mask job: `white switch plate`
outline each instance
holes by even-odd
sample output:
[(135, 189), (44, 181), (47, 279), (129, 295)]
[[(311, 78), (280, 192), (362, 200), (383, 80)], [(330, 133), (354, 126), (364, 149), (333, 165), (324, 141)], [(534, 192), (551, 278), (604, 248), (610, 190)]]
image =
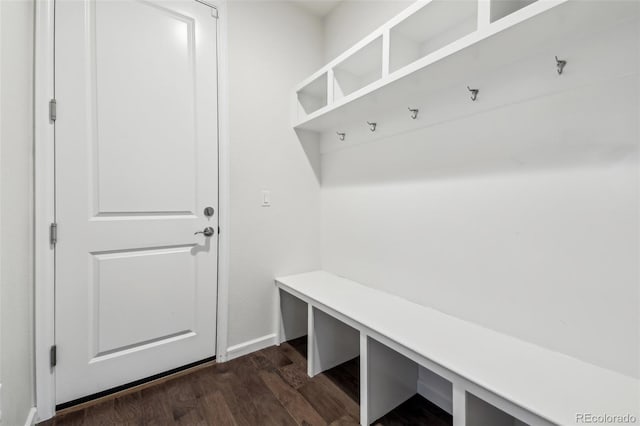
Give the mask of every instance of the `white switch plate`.
[(263, 190), (262, 193), (262, 207), (269, 207), (271, 204), (271, 195), (269, 190)]

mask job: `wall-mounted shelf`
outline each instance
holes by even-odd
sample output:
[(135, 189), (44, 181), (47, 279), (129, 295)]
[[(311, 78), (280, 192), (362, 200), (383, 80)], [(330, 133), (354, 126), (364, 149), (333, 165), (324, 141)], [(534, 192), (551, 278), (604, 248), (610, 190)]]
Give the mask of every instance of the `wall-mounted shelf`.
[(294, 119), (293, 127), (320, 132), (339, 132), (342, 126), (357, 122), (365, 123), (420, 103), (430, 92), (457, 84), (465, 91), (467, 83), (473, 85), (473, 76), (505, 66), (529, 55), (539, 47), (560, 43), (568, 37), (582, 37), (627, 20), (640, 17), (640, 3), (631, 1), (535, 0), (466, 0), (454, 2), (438, 0), (416, 2), (304, 81), (296, 89), (300, 106), (300, 93), (320, 81), (325, 85), (316, 89), (318, 93), (327, 93), (320, 97), (319, 107), (313, 110), (300, 107)]

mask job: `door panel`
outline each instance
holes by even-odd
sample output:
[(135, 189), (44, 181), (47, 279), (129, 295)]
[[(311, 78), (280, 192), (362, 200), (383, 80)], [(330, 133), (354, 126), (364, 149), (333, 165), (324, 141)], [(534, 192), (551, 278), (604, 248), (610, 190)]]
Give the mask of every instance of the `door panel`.
[[(92, 318), (95, 322), (91, 330), (96, 347), (93, 352), (98, 356), (142, 345), (165, 338), (193, 332), (195, 328), (196, 296), (195, 258), (191, 253), (191, 246), (163, 249), (125, 251), (114, 253), (95, 253), (93, 265), (94, 284), (93, 289)], [(139, 321), (141, 310), (144, 310), (145, 321)], [(179, 286), (174, 283), (185, 283)]]
[(207, 205), (218, 211), (217, 132), (217, 23), (209, 7), (194, 1), (169, 1), (106, 0), (56, 1), (56, 96), (58, 107), (56, 126), (56, 218), (60, 236), (56, 251), (56, 341), (59, 356), (56, 371), (57, 403), (64, 403), (215, 355), (217, 272), (217, 233), (210, 237), (193, 234), (209, 225), (217, 230), (217, 214), (210, 218), (202, 213)]
[(95, 49), (96, 65), (93, 71), (99, 71), (99, 79), (95, 74), (91, 76), (96, 89), (96, 109), (99, 113), (96, 118), (96, 188), (97, 210), (99, 214), (115, 214), (149, 212), (193, 213), (196, 206), (196, 157), (197, 153), (195, 119), (195, 21), (164, 6), (143, 2), (104, 1), (97, 4)]

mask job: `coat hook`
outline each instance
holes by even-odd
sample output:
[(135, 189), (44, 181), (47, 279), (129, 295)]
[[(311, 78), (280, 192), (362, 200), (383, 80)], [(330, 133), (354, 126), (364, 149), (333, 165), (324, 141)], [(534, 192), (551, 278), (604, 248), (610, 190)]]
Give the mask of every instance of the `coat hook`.
[(340, 132), (336, 132), (337, 136), (339, 137), (340, 141), (344, 141), (346, 136), (346, 133)]
[(377, 123), (375, 122), (371, 122), (367, 121), (367, 123), (370, 127), (370, 129), (373, 133), (374, 132), (376, 131)]
[(413, 109), (409, 107), (408, 109), (411, 114), (411, 118), (415, 120), (418, 117), (419, 109)]
[(557, 72), (560, 76), (563, 72), (563, 70), (567, 63), (567, 61), (565, 60), (560, 60), (556, 55), (555, 57), (557, 68)]
[(470, 97), (472, 101), (476, 101), (478, 93), (479, 93), (479, 89), (471, 89), (468, 85), (467, 87), (468, 89), (471, 93), (471, 97)]

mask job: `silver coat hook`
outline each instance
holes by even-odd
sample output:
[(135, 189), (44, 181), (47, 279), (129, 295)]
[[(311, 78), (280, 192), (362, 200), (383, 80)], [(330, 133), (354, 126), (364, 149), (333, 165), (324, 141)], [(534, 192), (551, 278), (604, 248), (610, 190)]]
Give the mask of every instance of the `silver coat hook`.
[(344, 141), (346, 136), (346, 133), (340, 132), (336, 132), (337, 136), (339, 137), (340, 141)]
[(566, 60), (560, 60), (556, 55), (555, 57), (557, 68), (557, 72), (560, 76), (562, 74), (565, 66), (566, 66), (567, 62)]
[(418, 117), (419, 109), (413, 109), (409, 107), (408, 109), (411, 114), (411, 118), (415, 120)]
[(367, 123), (369, 126), (371, 131), (374, 132), (376, 131), (377, 123), (375, 122), (371, 122), (367, 121)]
[(471, 93), (471, 97), (470, 97), (472, 101), (476, 101), (478, 93), (479, 93), (479, 89), (471, 89), (468, 85), (467, 88)]

